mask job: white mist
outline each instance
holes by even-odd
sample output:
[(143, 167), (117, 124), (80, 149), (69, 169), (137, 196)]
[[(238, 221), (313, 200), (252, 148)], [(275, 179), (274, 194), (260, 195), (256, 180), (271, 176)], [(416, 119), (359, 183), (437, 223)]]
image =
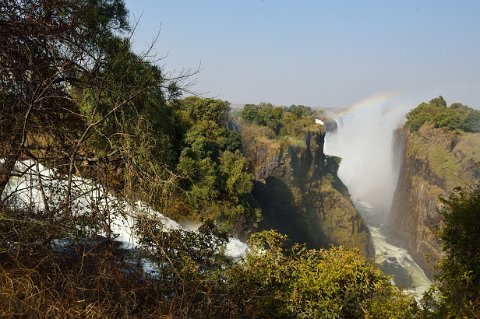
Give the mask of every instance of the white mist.
[(374, 208), (374, 212), (379, 218), (390, 210), (398, 176), (398, 167), (395, 167), (393, 159), (393, 134), (395, 129), (403, 125), (409, 107), (385, 95), (372, 97), (357, 104), (337, 120), (337, 130), (327, 133), (325, 147), (326, 154), (342, 157), (342, 162), (339, 169), (338, 175), (349, 189), (353, 200), (359, 200), (366, 201)]
[(343, 158), (339, 168), (338, 175), (348, 188), (353, 202), (362, 215), (370, 231), (372, 240), (375, 250), (375, 262), (386, 273), (392, 276), (396, 285), (412, 292), (418, 300), (431, 283), (423, 271), (415, 262), (405, 249), (401, 247), (393, 240), (383, 224), (385, 217), (389, 214), (399, 174), (398, 159), (393, 158), (394, 154), (400, 154), (394, 151), (394, 131), (404, 124), (406, 114), (413, 104), (403, 103), (399, 100), (387, 95), (377, 95), (369, 98), (355, 105), (347, 111), (337, 117), (337, 129), (327, 133), (325, 141), (325, 154), (338, 156)]

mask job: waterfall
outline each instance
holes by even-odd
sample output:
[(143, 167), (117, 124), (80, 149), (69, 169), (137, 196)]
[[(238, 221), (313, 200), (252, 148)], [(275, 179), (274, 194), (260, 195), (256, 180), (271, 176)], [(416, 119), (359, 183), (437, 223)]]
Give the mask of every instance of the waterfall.
[(387, 230), (384, 224), (385, 219), (389, 214), (399, 173), (398, 157), (400, 152), (394, 149), (398, 143), (394, 143), (394, 130), (403, 125), (408, 108), (398, 100), (388, 95), (382, 95), (369, 98), (355, 105), (347, 111), (341, 112), (336, 119), (337, 124), (335, 128), (327, 132), (325, 142), (325, 154), (338, 156), (342, 158), (338, 174), (349, 190), (352, 200), (364, 219), (370, 231), (375, 251), (375, 263), (386, 273), (392, 276), (394, 283), (401, 288), (407, 289), (413, 293), (418, 300), (431, 283), (423, 271), (404, 248), (400, 246)]
[[(167, 217), (140, 201), (130, 203), (113, 195), (103, 186), (95, 183), (90, 180), (74, 176), (73, 180), (74, 186), (72, 190), (72, 214), (83, 214), (88, 213), (91, 207), (98, 207), (106, 212), (112, 212), (111, 229), (117, 240), (124, 249), (136, 249), (139, 244), (133, 226), (138, 215), (145, 214), (156, 218), (162, 223), (165, 230), (197, 231), (199, 224), (185, 223), (181, 224)], [(8, 183), (5, 193), (0, 200), (10, 199), (4, 203), (12, 208), (27, 208), (39, 213), (45, 209), (44, 199), (40, 194), (40, 184), (46, 193), (50, 207), (58, 207), (63, 201), (62, 194), (66, 194), (67, 188), (66, 176), (62, 176), (54, 169), (50, 169), (40, 164), (36, 165), (32, 160), (16, 162), (16, 171), (23, 172), (22, 176), (13, 176)], [(230, 237), (225, 248), (225, 254), (233, 259), (244, 258), (248, 246), (238, 239)], [(150, 269), (152, 265), (143, 265)]]

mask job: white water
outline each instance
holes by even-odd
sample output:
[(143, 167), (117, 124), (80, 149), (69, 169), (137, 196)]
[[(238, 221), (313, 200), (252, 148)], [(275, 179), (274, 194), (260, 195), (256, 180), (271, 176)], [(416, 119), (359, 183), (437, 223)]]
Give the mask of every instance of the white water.
[[(136, 217), (146, 215), (156, 218), (162, 223), (165, 230), (174, 229), (188, 231), (197, 231), (182, 226), (175, 221), (152, 209), (140, 201), (130, 204), (116, 197), (110, 193), (101, 185), (95, 184), (88, 180), (74, 176), (72, 191), (72, 209), (75, 214), (85, 214), (91, 211), (93, 206), (111, 214), (110, 227), (116, 240), (120, 241), (125, 249), (132, 249), (138, 247), (138, 240), (135, 235), (133, 227)], [(15, 168), (17, 172), (21, 172), (21, 177), (15, 176), (11, 178), (1, 199), (4, 200), (8, 197), (6, 204), (12, 207), (27, 207), (33, 211), (41, 212), (46, 208), (45, 202), (51, 207), (58, 207), (61, 203), (67, 190), (66, 176), (61, 176), (54, 170), (45, 167), (30, 160), (17, 162)], [(235, 238), (230, 238), (225, 251), (226, 255), (235, 259), (243, 257), (247, 248), (246, 244)], [(45, 198), (41, 195), (40, 185), (42, 185)], [(99, 228), (99, 235), (104, 235)], [(0, 159), (0, 165), (4, 164)], [(147, 269), (150, 265), (145, 265)]]
[(371, 213), (374, 208), (366, 203), (357, 201), (353, 203), (361, 213), (369, 229), (371, 235), (371, 239), (375, 250), (375, 262), (384, 272), (392, 277), (393, 281), (398, 287), (406, 290), (412, 293), (417, 300), (421, 299), (423, 293), (427, 291), (431, 284), (431, 282), (426, 275), (422, 268), (415, 262), (406, 249), (393, 243), (383, 224), (380, 224), (375, 221), (375, 216)]
[(395, 129), (403, 124), (408, 108), (390, 99), (376, 97), (361, 102), (351, 111), (337, 120), (337, 130), (327, 133), (325, 141), (325, 154), (338, 156), (342, 158), (338, 174), (349, 190), (352, 200), (364, 219), (370, 231), (372, 240), (375, 250), (375, 261), (385, 273), (391, 275), (396, 285), (412, 292), (418, 300), (431, 283), (423, 271), (405, 249), (396, 245), (387, 232), (384, 222), (390, 211), (399, 171), (393, 161), (393, 134)]

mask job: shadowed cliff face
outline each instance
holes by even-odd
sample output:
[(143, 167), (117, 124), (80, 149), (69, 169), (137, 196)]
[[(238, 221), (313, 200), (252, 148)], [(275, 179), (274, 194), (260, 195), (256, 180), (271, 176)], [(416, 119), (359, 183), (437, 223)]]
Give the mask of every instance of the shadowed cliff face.
[(368, 230), (358, 212), (354, 207), (349, 197), (348, 191), (337, 175), (339, 158), (331, 156), (326, 156), (323, 151), (324, 141), (324, 133), (306, 133), (304, 140), (271, 139), (253, 134), (251, 129), (242, 129), (242, 142), (245, 154), (251, 162), (251, 168), (256, 178), (254, 194), (262, 209), (264, 218), (260, 228), (265, 229), (275, 229), (288, 235), (292, 242), (306, 243), (310, 247), (316, 248), (327, 247), (331, 245), (341, 245), (358, 248), (363, 254), (371, 256), (373, 254), (369, 238)]
[(442, 252), (435, 236), (435, 230), (439, 223), (440, 219), (438, 212), (440, 205), (439, 197), (445, 197), (457, 186), (467, 187), (480, 178), (480, 134), (450, 131), (425, 125), (417, 132), (411, 132), (406, 129), (398, 130), (395, 137), (405, 144), (403, 155), (403, 161), (392, 207), (392, 212), (389, 222), (391, 228), (405, 243), (409, 251), (420, 265), (432, 276), (434, 265), (441, 256)]

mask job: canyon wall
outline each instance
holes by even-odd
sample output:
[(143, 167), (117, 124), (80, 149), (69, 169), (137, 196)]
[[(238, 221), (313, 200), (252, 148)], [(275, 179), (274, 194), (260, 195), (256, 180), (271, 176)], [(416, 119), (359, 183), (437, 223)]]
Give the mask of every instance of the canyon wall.
[(389, 223), (390, 228), (406, 246), (410, 253), (431, 278), (433, 274), (433, 267), (442, 255), (441, 247), (436, 239), (435, 233), (440, 221), (438, 210), (441, 204), (439, 197), (445, 197), (457, 187), (467, 187), (480, 180), (480, 134), (434, 128), (432, 125), (425, 124), (416, 132), (412, 132), (407, 128), (400, 129), (396, 133), (397, 144), (403, 147), (401, 168), (393, 202)]
[(302, 138), (285, 137), (281, 138), (272, 138), (258, 132), (259, 126), (241, 125), (242, 142), (244, 153), (251, 163), (251, 169), (255, 176), (254, 196), (261, 206), (263, 213), (263, 219), (260, 229), (275, 229), (288, 235), (292, 242), (306, 243), (308, 247), (316, 248), (327, 247), (331, 245), (340, 245), (359, 249), (365, 256), (373, 256), (373, 250), (370, 240), (369, 232), (360, 215), (353, 205), (346, 187), (338, 177), (337, 172), (340, 158), (332, 156), (326, 156), (323, 152), (325, 132), (306, 132)]

